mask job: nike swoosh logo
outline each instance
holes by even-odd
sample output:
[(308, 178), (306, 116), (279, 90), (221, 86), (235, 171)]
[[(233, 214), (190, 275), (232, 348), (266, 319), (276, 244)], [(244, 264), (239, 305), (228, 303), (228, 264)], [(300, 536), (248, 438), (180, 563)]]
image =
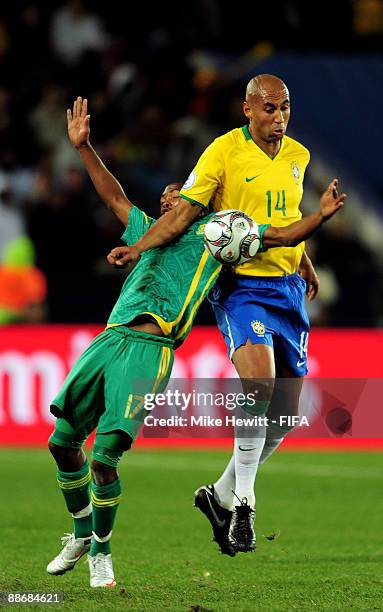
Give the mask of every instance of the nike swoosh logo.
[(297, 361), (297, 367), (301, 367), (301, 366), (305, 365), (305, 361)]
[(245, 179), (247, 183), (252, 181), (260, 175), (257, 175), (249, 178), (247, 176)]
[(208, 493), (207, 499), (212, 513), (214, 518), (217, 523), (219, 527), (223, 528), (225, 524), (225, 521), (219, 519), (214, 509), (210, 500), (210, 498), (211, 492), (206, 489), (205, 489)]
[(237, 447), (240, 448), (238, 449), (244, 452), (256, 450), (256, 447), (252, 448), (242, 448), (241, 446)]

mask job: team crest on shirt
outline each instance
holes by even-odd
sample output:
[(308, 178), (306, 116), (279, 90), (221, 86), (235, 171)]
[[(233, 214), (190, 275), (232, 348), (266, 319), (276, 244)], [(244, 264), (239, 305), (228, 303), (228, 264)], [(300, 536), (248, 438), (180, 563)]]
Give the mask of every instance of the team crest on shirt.
[(265, 332), (265, 325), (261, 322), (258, 320), (254, 320), (251, 322), (251, 326), (254, 332), (255, 333), (259, 336), (264, 336)]
[(298, 162), (293, 162), (291, 165), (293, 177), (294, 177), (296, 183), (299, 183), (300, 177), (300, 172), (299, 165), (296, 163)]
[(187, 190), (193, 187), (196, 181), (197, 177), (195, 171), (192, 171), (185, 182), (181, 190), (182, 191)]

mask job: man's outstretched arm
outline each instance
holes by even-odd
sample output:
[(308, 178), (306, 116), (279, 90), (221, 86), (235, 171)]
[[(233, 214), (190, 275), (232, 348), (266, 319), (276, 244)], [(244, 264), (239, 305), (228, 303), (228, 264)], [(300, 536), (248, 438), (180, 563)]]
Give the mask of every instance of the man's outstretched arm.
[(127, 227), (129, 212), (133, 205), (126, 196), (121, 185), (114, 176), (110, 173), (91, 145), (89, 140), (90, 134), (90, 118), (87, 107), (87, 99), (83, 99), (79, 97), (74, 101), (73, 110), (67, 109), (67, 115), (68, 135), (72, 144), (78, 151), (95, 188), (100, 197), (104, 202), (114, 213), (121, 222)]
[[(161, 217), (134, 246), (117, 247), (111, 251), (107, 257), (109, 263), (118, 267), (123, 267), (129, 262), (140, 257), (140, 252), (158, 246), (173, 239), (185, 230), (199, 212), (199, 208), (194, 206), (184, 201), (178, 206)], [(268, 248), (285, 246), (294, 247), (309, 237), (326, 221), (342, 208), (346, 194), (334, 198), (334, 190), (337, 186), (338, 180), (334, 179), (330, 184), (328, 188), (321, 198), (319, 211), (285, 227), (276, 227), (270, 226), (266, 229), (263, 239), (264, 246)], [(159, 233), (152, 231), (161, 224)], [(177, 220), (176, 212), (181, 209), (182, 212)], [(144, 244), (142, 251), (136, 247), (140, 244)], [(164, 242), (160, 241), (165, 238)]]
[(304, 218), (285, 227), (275, 227), (271, 226), (266, 229), (264, 236), (264, 246), (268, 248), (284, 246), (289, 247), (294, 247), (311, 236), (323, 223), (329, 219), (341, 209), (347, 196), (344, 193), (339, 196), (335, 196), (338, 180), (334, 179), (330, 184), (320, 199), (320, 207), (319, 211)]
[(144, 251), (167, 244), (182, 234), (195, 219), (201, 211), (200, 207), (189, 202), (182, 198), (179, 198), (179, 203), (171, 210), (160, 217), (156, 222), (135, 244), (125, 248), (124, 255), (124, 263), (137, 260)]

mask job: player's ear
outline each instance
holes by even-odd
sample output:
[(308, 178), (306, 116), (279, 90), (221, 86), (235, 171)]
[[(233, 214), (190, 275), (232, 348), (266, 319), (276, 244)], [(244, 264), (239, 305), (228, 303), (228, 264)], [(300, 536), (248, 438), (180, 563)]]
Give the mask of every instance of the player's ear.
[(252, 115), (251, 109), (250, 108), (248, 102), (245, 100), (243, 103), (243, 111), (246, 117), (250, 119), (251, 119)]

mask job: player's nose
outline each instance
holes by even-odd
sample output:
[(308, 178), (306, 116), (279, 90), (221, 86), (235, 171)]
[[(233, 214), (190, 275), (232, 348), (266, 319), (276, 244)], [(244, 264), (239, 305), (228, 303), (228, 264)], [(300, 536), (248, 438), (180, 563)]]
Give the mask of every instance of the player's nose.
[(165, 197), (164, 201), (165, 205), (169, 206), (173, 206), (175, 203), (177, 199), (177, 197), (173, 196), (168, 196), (170, 197)]

